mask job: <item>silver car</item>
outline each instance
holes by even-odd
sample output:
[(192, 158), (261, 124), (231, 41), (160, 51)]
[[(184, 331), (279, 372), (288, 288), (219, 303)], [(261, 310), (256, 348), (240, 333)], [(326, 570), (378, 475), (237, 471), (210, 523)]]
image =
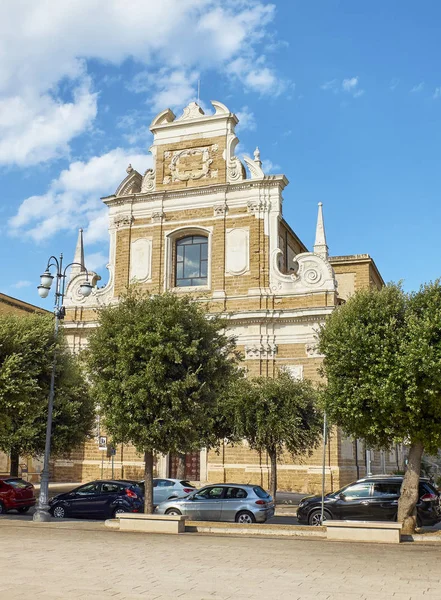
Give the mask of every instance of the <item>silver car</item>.
[(188, 495), (196, 489), (191, 483), (185, 480), (165, 478), (153, 478), (153, 484), (154, 504), (157, 505), (166, 500), (173, 498), (180, 498)]
[(225, 521), (241, 523), (262, 523), (274, 516), (275, 509), (272, 497), (258, 485), (227, 484), (216, 484), (207, 486), (190, 494), (184, 498), (168, 500), (160, 504), (155, 510), (155, 514), (180, 515), (188, 515), (191, 520), (199, 521), (203, 520), (212, 521)]
[[(166, 478), (153, 478), (153, 503), (155, 507), (166, 500), (183, 497), (196, 490), (195, 486), (186, 480)], [(144, 480), (139, 482), (138, 482), (144, 493)]]

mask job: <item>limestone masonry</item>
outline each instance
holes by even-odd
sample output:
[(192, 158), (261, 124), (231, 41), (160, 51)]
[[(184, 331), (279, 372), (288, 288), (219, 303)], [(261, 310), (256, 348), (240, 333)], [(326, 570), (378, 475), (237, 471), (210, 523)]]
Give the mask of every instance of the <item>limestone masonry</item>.
[[(235, 335), (250, 376), (274, 376), (282, 367), (297, 377), (319, 381), (317, 369), (322, 359), (316, 348), (316, 330), (337, 305), (358, 289), (369, 286), (381, 287), (384, 281), (368, 254), (329, 258), (321, 204), (319, 208), (314, 249), (309, 252), (282, 215), (283, 191), (289, 182), (284, 175), (265, 175), (258, 150), (241, 160), (234, 154), (238, 141), (234, 129), (239, 120), (222, 103), (213, 101), (214, 114), (206, 115), (196, 103), (190, 103), (178, 119), (169, 108), (163, 111), (151, 122), (153, 167), (141, 174), (128, 165), (127, 175), (113, 195), (102, 199), (108, 208), (110, 242), (109, 281), (102, 289), (97, 286), (97, 274), (88, 273), (95, 286), (92, 295), (86, 299), (79, 294), (79, 287), (87, 275), (74, 269), (67, 290), (65, 328), (72, 351), (77, 352), (86, 346), (89, 331), (96, 326), (95, 307), (118, 301), (118, 297), (130, 283), (136, 281), (146, 290), (157, 293), (170, 289), (179, 294), (189, 294), (206, 305), (209, 311), (227, 314), (231, 333)], [(187, 478), (198, 481), (220, 481), (253, 482), (269, 487), (269, 458), (244, 446), (226, 447), (218, 454), (204, 451), (187, 457)], [(82, 481), (111, 474), (111, 459), (99, 448), (97, 439), (54, 462), (52, 475), (58, 480)], [(327, 455), (327, 488), (333, 489), (355, 478), (365, 472), (363, 446), (335, 431), (331, 438)], [(319, 490), (322, 450), (318, 449), (311, 457), (295, 462), (287, 455), (279, 462), (279, 488), (306, 491)], [(142, 477), (143, 460), (132, 447), (118, 447), (113, 461), (114, 477)], [(390, 453), (374, 453), (374, 470), (395, 470), (400, 464), (402, 455), (394, 450)], [(174, 457), (160, 456), (156, 465), (158, 476), (173, 476), (177, 465)], [(82, 250), (81, 242), (76, 249), (79, 257)]]

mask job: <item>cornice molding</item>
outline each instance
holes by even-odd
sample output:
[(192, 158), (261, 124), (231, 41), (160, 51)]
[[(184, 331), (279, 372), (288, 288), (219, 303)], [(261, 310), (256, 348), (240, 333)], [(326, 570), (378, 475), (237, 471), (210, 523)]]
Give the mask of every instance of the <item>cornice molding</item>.
[(219, 193), (224, 193), (255, 189), (261, 189), (279, 187), (282, 191), (288, 183), (287, 178), (283, 175), (267, 175), (263, 180), (243, 180), (236, 183), (216, 184), (216, 185), (184, 189), (177, 191), (172, 191), (162, 190), (157, 192), (132, 194), (125, 196), (111, 196), (100, 198), (109, 207), (122, 205), (126, 202), (136, 204), (141, 202), (170, 199), (200, 196), (204, 196)]

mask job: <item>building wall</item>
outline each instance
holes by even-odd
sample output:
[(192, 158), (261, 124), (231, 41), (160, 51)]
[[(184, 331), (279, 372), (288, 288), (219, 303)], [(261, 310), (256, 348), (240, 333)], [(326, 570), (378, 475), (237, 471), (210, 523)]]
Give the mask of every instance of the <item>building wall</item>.
[[(341, 280), (341, 297), (347, 297), (357, 289), (374, 284), (381, 285), (381, 279), (369, 255), (328, 258), (320, 206), (314, 252), (309, 252), (282, 216), (283, 191), (288, 182), (283, 175), (265, 175), (257, 149), (253, 159), (243, 157), (250, 176), (245, 177), (245, 166), (233, 152), (238, 141), (233, 129), (238, 120), (225, 106), (214, 102), (215, 114), (207, 116), (192, 102), (178, 119), (168, 110), (159, 114), (150, 125), (155, 139), (152, 146), (153, 166), (142, 175), (129, 166), (127, 173), (114, 195), (104, 199), (109, 211), (110, 259), (110, 282), (102, 289), (96, 288), (88, 299), (81, 298), (77, 291), (84, 275), (76, 274), (69, 283), (65, 305), (67, 309), (65, 326), (71, 348), (76, 352), (87, 344), (87, 335), (96, 325), (95, 307), (116, 301), (132, 281), (154, 294), (169, 290), (179, 294), (190, 294), (210, 311), (223, 314), (228, 320), (229, 330), (236, 338), (248, 376), (275, 376), (281, 368), (289, 369), (293, 376), (319, 382), (318, 368), (322, 359), (316, 348), (316, 330), (338, 304), (336, 278)], [(234, 480), (255, 482), (268, 486), (268, 459), (244, 445), (222, 446), (221, 453), (201, 451), (199, 480), (204, 481)], [(209, 268), (207, 285), (192, 289), (176, 287), (173, 272), (175, 242), (181, 235), (207, 235), (209, 250)], [(287, 454), (280, 457), (279, 480), (281, 488), (316, 492), (321, 484), (322, 447), (318, 447), (311, 455), (294, 459)], [(83, 480), (109, 473), (109, 465), (93, 440), (54, 465), (54, 477)], [(327, 449), (327, 488), (333, 489), (353, 478), (354, 462), (336, 430)], [(122, 461), (114, 459), (114, 470), (124, 468), (124, 476), (142, 477), (143, 459), (132, 449), (125, 447)], [(167, 475), (169, 466), (167, 457), (158, 457), (158, 474)]]

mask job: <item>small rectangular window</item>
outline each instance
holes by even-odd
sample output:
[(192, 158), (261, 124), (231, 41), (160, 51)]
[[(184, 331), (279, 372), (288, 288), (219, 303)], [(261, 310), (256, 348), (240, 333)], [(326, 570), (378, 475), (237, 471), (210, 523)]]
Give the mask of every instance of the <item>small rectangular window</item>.
[(373, 494), (374, 497), (389, 498), (399, 497), (400, 493), (400, 483), (392, 483), (382, 482), (380, 483), (374, 483), (374, 487)]

